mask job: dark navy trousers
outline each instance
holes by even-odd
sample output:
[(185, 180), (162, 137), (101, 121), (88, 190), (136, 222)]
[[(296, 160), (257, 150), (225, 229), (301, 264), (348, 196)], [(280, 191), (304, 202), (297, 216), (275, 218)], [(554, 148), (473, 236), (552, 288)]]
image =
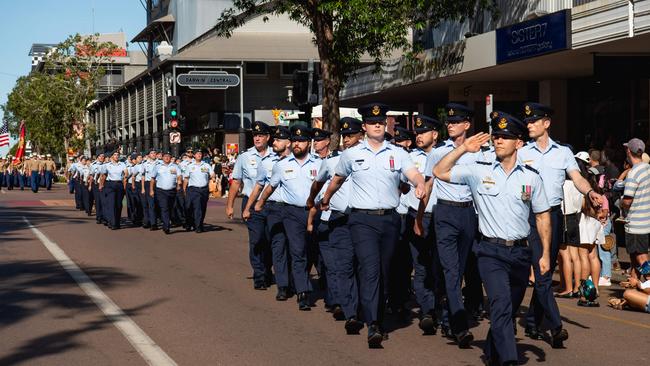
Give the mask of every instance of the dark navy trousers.
[[(124, 189), (122, 181), (109, 181), (107, 180), (104, 185), (105, 197), (105, 211), (107, 214), (106, 218), (110, 226), (118, 229), (120, 226), (122, 207), (122, 200), (124, 196)], [(75, 189), (81, 190), (79, 182), (78, 181)]]
[(162, 223), (163, 230), (169, 230), (171, 226), (170, 225), (172, 211), (174, 207), (175, 198), (177, 193), (175, 188), (167, 190), (156, 187), (155, 191), (156, 201), (160, 208), (160, 212)]
[(73, 178), (74, 193), (75, 201), (75, 206), (77, 209), (81, 209), (83, 207), (82, 202), (82, 194), (80, 184), (80, 182), (78, 178)]
[(532, 212), (529, 220), (531, 228), (531, 232), (528, 239), (532, 250), (532, 263), (535, 279), (535, 284), (533, 293), (528, 311), (526, 315), (526, 325), (540, 327), (544, 318), (551, 330), (562, 327), (561, 319), (559, 309), (552, 290), (552, 278), (556, 265), (564, 228), (563, 213), (558, 207), (550, 211), (552, 232), (551, 237), (550, 260), (550, 269), (545, 275), (541, 275), (539, 267), (539, 261), (543, 252), (540, 238), (536, 225), (535, 215)]
[(45, 187), (47, 190), (51, 190), (53, 178), (53, 174), (54, 175), (52, 171), (45, 171), (44, 175), (45, 181)]
[(133, 196), (132, 196), (134, 208), (133, 218), (135, 225), (141, 225), (143, 221), (144, 212), (143, 211), (142, 198), (141, 191), (142, 185), (142, 181), (134, 182), (135, 187), (132, 192)]
[(451, 331), (455, 335), (469, 329), (467, 313), (465, 309), (461, 289), (461, 282), (468, 256), (474, 242), (477, 225), (477, 216), (472, 206), (460, 207), (439, 203), (435, 207), (435, 229), (437, 241), (437, 246), (440, 262), (443, 269), (449, 314), (449, 320)]
[(341, 297), (339, 297), (336, 256), (336, 252), (330, 240), (330, 229), (327, 221), (319, 220), (315, 225), (314, 229), (316, 233), (317, 246), (319, 253), (318, 257), (323, 259), (322, 260), (320, 271), (320, 276), (326, 278), (326, 285), (324, 299), (325, 304), (329, 306), (341, 305)]
[(190, 208), (188, 211), (192, 211), (192, 215), (186, 215), (186, 221), (193, 218), (193, 222), (186, 222), (187, 226), (193, 225), (195, 229), (203, 228), (203, 223), (205, 218), (209, 196), (209, 187), (187, 187), (187, 196), (185, 200)]
[(477, 257), (479, 271), (486, 290), (490, 307), (490, 327), (484, 347), (484, 352), (487, 358), (498, 358), (500, 363), (518, 360), (518, 356), (513, 326), (513, 319), (523, 299), (527, 285), (531, 259), (531, 249), (524, 247), (509, 247), (480, 240), (473, 249)]
[[(249, 259), (253, 272), (254, 285), (262, 285), (266, 282), (268, 272), (266, 262), (266, 248), (267, 244), (266, 235), (266, 227), (264, 217), (261, 213), (251, 210), (251, 217), (245, 222), (248, 229), (249, 239)], [(242, 212), (248, 200), (248, 197), (244, 196), (242, 200)]]
[(291, 260), (291, 272), (294, 283), (296, 293), (311, 292), (312, 288), (308, 271), (308, 252), (309, 240), (314, 237), (310, 235), (306, 231), (308, 211), (303, 207), (284, 205), (284, 213), (283, 222), (289, 246), (289, 252)]
[(357, 276), (355, 268), (355, 261), (354, 246), (350, 239), (351, 237), (350, 230), (348, 224), (349, 216), (343, 214), (338, 212), (332, 212), (328, 221), (329, 235), (329, 244), (332, 248), (334, 257), (333, 275), (336, 279), (337, 286), (335, 296), (338, 297), (338, 303), (340, 304), (347, 319), (358, 316), (359, 293)]
[(286, 235), (283, 222), (284, 213), (283, 210), (284, 206), (272, 201), (267, 201), (261, 214), (265, 217), (266, 234), (270, 244), (272, 263), (275, 276), (275, 280), (278, 287), (290, 287), (289, 258)]
[(392, 258), (401, 227), (400, 215), (394, 211), (384, 215), (374, 215), (362, 212), (351, 212), (348, 223), (356, 257), (358, 261), (358, 266), (360, 301), (362, 316), (367, 325), (383, 322), (385, 300), (388, 295), (388, 284), (390, 280), (390, 269)]
[(392, 258), (390, 271), (391, 275), (390, 282), (388, 283), (389, 289), (389, 293), (387, 301), (392, 309), (403, 308), (410, 298), (411, 278), (411, 274), (413, 270), (408, 236), (409, 234), (409, 229), (406, 223), (408, 214), (400, 214), (400, 231), (398, 239)]
[(88, 216), (92, 215), (92, 211), (94, 203), (94, 195), (92, 189), (87, 184), (81, 183), (82, 193), (82, 197), (83, 207)]
[(105, 220), (104, 213), (104, 190), (100, 191), (98, 187), (98, 183), (93, 181), (92, 188), (95, 201), (95, 213), (97, 223), (101, 223)]
[(40, 176), (38, 171), (32, 169), (31, 173), (31, 177), (30, 182), (31, 190), (35, 193), (37, 193), (39, 189), (40, 183)]
[(417, 212), (410, 209), (405, 222), (406, 226), (406, 239), (409, 244), (413, 267), (414, 268), (413, 289), (422, 314), (432, 313), (436, 304), (436, 294), (440, 289), (444, 289), (444, 284), (437, 249), (431, 214), (424, 216), (422, 222), (424, 233), (423, 237), (415, 235), (413, 228)]
[(143, 214), (144, 218), (143, 220), (145, 225), (153, 226), (157, 225), (157, 221), (155, 207), (155, 193), (153, 198), (150, 194), (150, 189), (151, 181), (143, 181), (144, 187), (144, 193), (141, 193), (141, 202), (143, 209)]

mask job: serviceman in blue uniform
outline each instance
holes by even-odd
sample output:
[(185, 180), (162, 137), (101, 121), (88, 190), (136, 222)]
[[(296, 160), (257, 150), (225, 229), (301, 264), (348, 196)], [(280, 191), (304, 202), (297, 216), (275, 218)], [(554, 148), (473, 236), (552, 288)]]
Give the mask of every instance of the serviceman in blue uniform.
[[(564, 219), (561, 209), (561, 202), (563, 198), (563, 185), (567, 175), (571, 178), (576, 188), (598, 207), (602, 198), (598, 193), (594, 192), (587, 180), (582, 177), (572, 151), (567, 147), (558, 143), (550, 138), (548, 130), (550, 128), (553, 111), (550, 107), (537, 103), (529, 102), (524, 105), (524, 121), (527, 125), (531, 141), (520, 150), (519, 157), (523, 163), (539, 171), (551, 211), (551, 226), (552, 230), (550, 256), (551, 267), (549, 272), (542, 274), (537, 263), (542, 253), (538, 250), (539, 246), (532, 245), (533, 251), (533, 269), (535, 276), (535, 286), (528, 312), (526, 316), (526, 335), (533, 339), (543, 339), (543, 331), (539, 328), (545, 318), (551, 330), (551, 345), (555, 348), (563, 348), (563, 341), (568, 338), (568, 333), (562, 326), (559, 310), (552, 291), (552, 277), (555, 267), (564, 230)], [(531, 230), (529, 241), (536, 242), (540, 240), (535, 231)], [(531, 224), (534, 228), (535, 222), (531, 217)]]
[[(176, 197), (174, 207), (172, 222), (176, 225), (182, 225), (188, 232), (188, 224), (191, 228), (193, 225), (193, 221), (192, 217), (187, 217), (189, 210), (189, 203), (187, 200), (188, 195), (184, 188), (184, 183)], [(192, 148), (188, 148), (181, 156), (181, 160), (177, 159), (176, 162), (180, 169), (181, 175), (184, 181), (186, 167), (193, 162), (193, 153)]]
[[(276, 301), (286, 301), (292, 294), (289, 264), (288, 246), (283, 222), (284, 212), (284, 207), (280, 191), (275, 191), (267, 200), (261, 213), (264, 218), (266, 227), (266, 235), (270, 243), (272, 264), (277, 288)], [(273, 168), (277, 162), (291, 154), (290, 129), (284, 126), (277, 126), (272, 131), (272, 149), (273, 153), (263, 157), (259, 166), (255, 186), (252, 191), (242, 214), (243, 219), (247, 221), (251, 216), (251, 211), (261, 192), (269, 185)]]
[(105, 190), (105, 210), (108, 227), (112, 230), (120, 229), (121, 221), (122, 204), (128, 173), (126, 164), (119, 161), (119, 151), (114, 151), (111, 155), (111, 160), (109, 163), (102, 165), (102, 181), (100, 184), (100, 190)]
[(83, 206), (87, 216), (92, 216), (92, 212), (94, 201), (94, 195), (92, 189), (92, 176), (91, 169), (90, 160), (85, 157), (82, 157), (81, 164), (81, 182), (80, 186), (82, 190), (82, 196)]
[[(232, 219), (234, 214), (234, 201), (241, 186), (243, 196), (241, 208), (245, 208), (255, 183), (259, 166), (262, 158), (272, 153), (272, 149), (268, 146), (270, 135), (270, 129), (268, 125), (262, 122), (256, 121), (251, 124), (254, 146), (238, 156), (232, 174), (233, 179), (229, 191), (229, 195), (226, 207), (226, 216)], [(265, 290), (270, 285), (271, 277), (269, 266), (269, 253), (263, 216), (255, 212), (251, 212), (251, 216), (246, 222), (249, 234), (249, 258), (253, 272), (253, 285), (256, 290)]]
[(134, 226), (139, 227), (143, 225), (143, 215), (144, 217), (141, 192), (142, 188), (143, 166), (143, 158), (140, 153), (132, 154), (132, 161), (133, 165), (130, 170), (131, 180), (130, 184), (133, 195), (132, 199), (133, 201), (133, 222)]
[(72, 179), (74, 189), (75, 207), (79, 210), (83, 210), (83, 207), (81, 194), (82, 194), (79, 181), (80, 172), (79, 171), (80, 160), (81, 156), (76, 156), (74, 162), (70, 167), (69, 171), (70, 175), (70, 179)]
[[(439, 261), (436, 248), (434, 231), (432, 223), (433, 209), (436, 202), (436, 197), (430, 194), (426, 206), (420, 216), (421, 232), (416, 233), (414, 229), (420, 205), (422, 201), (415, 196), (414, 187), (410, 188), (409, 192), (405, 194), (408, 211), (405, 222), (404, 233), (404, 242), (409, 250), (414, 271), (413, 282), (413, 287), (417, 301), (420, 306), (420, 314), (419, 327), (426, 334), (435, 334), (437, 327), (437, 319), (434, 311), (436, 303), (435, 288), (439, 268)], [(414, 122), (415, 142), (416, 148), (410, 152), (410, 156), (419, 172), (424, 174), (428, 157), (437, 143), (439, 132), (443, 127), (442, 123), (435, 119), (424, 115), (417, 115)]]
[(348, 223), (358, 263), (360, 302), (364, 320), (368, 326), (368, 344), (370, 348), (380, 347), (384, 337), (382, 326), (385, 299), (390, 281), (389, 270), (400, 229), (400, 217), (395, 210), (399, 204), (400, 196), (400, 177), (402, 173), (414, 184), (416, 197), (421, 198), (424, 191), (424, 179), (417, 169), (406, 151), (386, 141), (384, 137), (386, 127), (388, 106), (384, 104), (376, 103), (360, 107), (359, 112), (363, 117), (363, 127), (366, 133), (366, 139), (356, 146), (344, 151), (335, 170), (335, 174), (321, 201), (321, 210), (328, 210), (333, 195), (349, 177), (351, 185), (349, 204), (351, 211)]
[(155, 197), (150, 197), (150, 191), (155, 189), (152, 184), (151, 179), (154, 169), (157, 164), (156, 156), (157, 152), (154, 148), (148, 152), (147, 158), (143, 161), (141, 169), (142, 171), (142, 186), (140, 192), (143, 215), (143, 228), (152, 230), (157, 230), (157, 219), (155, 207)]
[(292, 274), (296, 291), (298, 295), (299, 310), (306, 311), (311, 309), (311, 299), (309, 298), (312, 288), (309, 278), (307, 253), (310, 237), (307, 231), (308, 210), (306, 204), (312, 182), (316, 177), (321, 166), (321, 159), (309, 153), (312, 137), (310, 129), (302, 125), (294, 125), (291, 129), (292, 154), (279, 161), (273, 168), (269, 184), (264, 190), (255, 206), (255, 211), (261, 212), (265, 203), (277, 189), (284, 204), (283, 222), (289, 246), (291, 261)]
[[(332, 313), (336, 320), (340, 317), (346, 320), (345, 329), (348, 334), (358, 334), (363, 327), (363, 323), (358, 320), (358, 283), (354, 263), (354, 248), (350, 240), (350, 231), (347, 223), (350, 210), (348, 204), (351, 186), (347, 180), (330, 200), (329, 210), (322, 213), (320, 219), (325, 221), (321, 226), (327, 226), (327, 248), (321, 248), (328, 273), (328, 289), (332, 295), (333, 306)], [(307, 206), (312, 208), (310, 212), (310, 222), (315, 219), (315, 202), (317, 198), (335, 175), (335, 171), (340, 159), (340, 153), (332, 153), (328, 158), (324, 160), (318, 175), (312, 186)], [(340, 120), (340, 135), (342, 136), (344, 149), (348, 149), (358, 144), (363, 138), (362, 122), (356, 118), (346, 117)]]
[(171, 222), (171, 216), (176, 195), (179, 190), (182, 183), (180, 168), (177, 164), (171, 162), (172, 157), (170, 151), (165, 151), (162, 155), (162, 159), (163, 163), (155, 166), (151, 176), (150, 189), (149, 193), (150, 197), (155, 197), (157, 203), (160, 208), (162, 223), (162, 229), (165, 234), (170, 234)]
[(107, 218), (104, 215), (105, 206), (104, 191), (100, 189), (101, 183), (100, 179), (103, 171), (103, 165), (105, 162), (105, 156), (104, 152), (98, 152), (97, 158), (91, 165), (91, 184), (94, 197), (95, 201), (95, 215), (97, 224), (103, 224)]
[(185, 165), (184, 174), (183, 192), (187, 192), (185, 201), (193, 213), (185, 218), (187, 219), (192, 218), (194, 222), (185, 225), (191, 229), (193, 227), (196, 233), (200, 233), (204, 231), (203, 225), (207, 209), (207, 203), (209, 199), (209, 189), (208, 187), (210, 180), (214, 180), (215, 174), (208, 163), (202, 161), (204, 151), (198, 150), (194, 153), (194, 161)]
[[(531, 210), (534, 214), (542, 246), (542, 255), (538, 262), (541, 273), (547, 273), (550, 269), (549, 259), (550, 253), (550, 209), (539, 173), (517, 159), (518, 151), (523, 147), (527, 129), (522, 121), (502, 112), (496, 112), (492, 121), (493, 140), (497, 159), (492, 162), (479, 161), (472, 164), (456, 164), (464, 155), (479, 152), (481, 145), (490, 138), (488, 134), (480, 133), (467, 139), (441, 159), (433, 170), (435, 175), (440, 181), (461, 183), (469, 187), (477, 208), (481, 238), (474, 248), (489, 300), (491, 324), (484, 350), (488, 363), (496, 365), (517, 365), (518, 359), (513, 324), (513, 316), (517, 311), (525, 293), (532, 254), (527, 239), (531, 230), (528, 220)], [(536, 246), (541, 243), (529, 243)]]
[[(461, 289), (461, 282), (468, 256), (474, 241), (477, 227), (477, 219), (469, 187), (462, 183), (450, 183), (435, 179), (433, 189), (437, 197), (434, 213), (435, 233), (438, 253), (444, 276), (446, 295), (446, 302), (445, 307), (448, 311), (449, 329), (443, 320), (442, 329), (443, 335), (453, 337), (460, 348), (466, 348), (473, 339), (473, 335), (469, 330), (469, 320), (464, 305)], [(471, 125), (473, 110), (461, 104), (451, 103), (446, 105), (447, 115), (447, 130), (449, 138), (443, 145), (439, 146), (430, 154), (425, 171), (427, 175), (432, 175), (433, 168), (448, 153), (464, 143)], [(481, 159), (480, 153), (469, 153), (464, 155), (455, 163), (459, 165), (472, 165)]]
[(127, 183), (125, 187), (125, 194), (127, 206), (127, 215), (128, 219), (132, 224), (134, 221), (134, 208), (135, 210), (134, 201), (134, 193), (132, 189), (132, 185), (130, 183), (132, 179), (134, 173), (132, 169), (134, 165), (133, 161), (135, 157), (135, 154), (128, 155), (124, 162), (127, 168), (128, 175), (127, 176)]

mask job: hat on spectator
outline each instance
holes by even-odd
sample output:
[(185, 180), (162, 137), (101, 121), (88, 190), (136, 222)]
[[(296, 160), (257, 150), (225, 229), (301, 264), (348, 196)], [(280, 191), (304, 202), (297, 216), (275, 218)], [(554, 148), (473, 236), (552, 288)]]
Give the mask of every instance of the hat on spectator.
[(627, 147), (630, 151), (636, 155), (641, 155), (645, 150), (645, 145), (643, 141), (637, 138), (632, 138), (632, 139), (628, 141), (629, 142), (623, 144), (623, 146)]
[(590, 157), (588, 153), (584, 151), (580, 151), (574, 155), (574, 157), (586, 163), (590, 163)]

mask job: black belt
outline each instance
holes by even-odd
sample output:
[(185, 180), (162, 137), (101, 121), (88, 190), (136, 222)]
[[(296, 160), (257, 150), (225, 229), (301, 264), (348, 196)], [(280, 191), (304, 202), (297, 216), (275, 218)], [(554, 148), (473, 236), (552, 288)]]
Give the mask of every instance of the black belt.
[(483, 242), (484, 241), (496, 244), (499, 244), (508, 247), (526, 247), (528, 246), (527, 239), (509, 240), (498, 238), (492, 238), (484, 236), (482, 238)]
[(294, 205), (282, 202), (276, 202), (276, 204), (281, 206), (290, 207), (299, 208), (305, 210), (310, 210), (307, 207), (303, 206)]
[(561, 205), (555, 205), (557, 206), (552, 206), (550, 209), (551, 212), (557, 211), (561, 209)]
[(451, 201), (439, 199), (437, 200), (437, 204), (441, 204), (446, 205), (457, 207), (469, 207), (473, 205), (473, 201), (467, 201), (463, 202)]
[(351, 211), (354, 212), (362, 213), (370, 215), (381, 216), (392, 214), (396, 211), (393, 209), (377, 209), (373, 210), (369, 209), (362, 209), (352, 208)]
[[(425, 218), (429, 218), (429, 219), (433, 217), (433, 214), (429, 212), (424, 212), (423, 217)], [(418, 211), (410, 207), (409, 208), (409, 214), (412, 214), (417, 216)]]
[(107, 180), (107, 182), (122, 182), (122, 180)]
[(209, 187), (207, 186), (201, 187), (193, 186), (189, 186), (186, 188), (191, 189), (189, 188), (200, 189), (206, 189)]

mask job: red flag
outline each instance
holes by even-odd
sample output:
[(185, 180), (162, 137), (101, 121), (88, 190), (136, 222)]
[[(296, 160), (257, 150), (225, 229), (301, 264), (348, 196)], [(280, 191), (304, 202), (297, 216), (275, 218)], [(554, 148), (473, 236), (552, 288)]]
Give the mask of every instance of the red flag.
[(22, 160), (24, 156), (25, 152), (25, 125), (24, 121), (21, 121), (20, 128), (18, 147), (17, 148), (14, 159), (12, 163), (15, 165), (19, 164)]

